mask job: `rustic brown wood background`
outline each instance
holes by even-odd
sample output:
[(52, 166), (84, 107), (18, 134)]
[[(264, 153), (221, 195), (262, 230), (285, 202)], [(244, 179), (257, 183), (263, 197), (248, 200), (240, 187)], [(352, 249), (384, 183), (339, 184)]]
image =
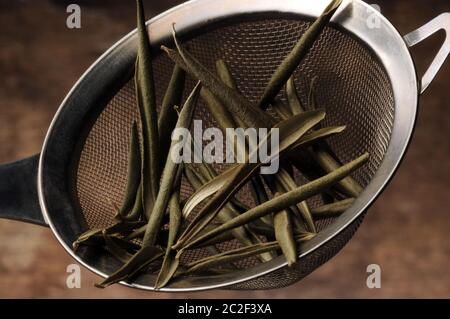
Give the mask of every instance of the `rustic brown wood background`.
[[(6, 220), (0, 220), (0, 297), (42, 297), (46, 298), (101, 297), (177, 298), (196, 297), (267, 297), (271, 298), (340, 297), (376, 298), (405, 297), (450, 297), (450, 211), (449, 207), (450, 187), (450, 104), (450, 61), (446, 62), (443, 70), (422, 99), (417, 128), (412, 145), (395, 179), (373, 207), (363, 225), (352, 241), (332, 260), (301, 282), (288, 288), (271, 291), (213, 291), (190, 294), (148, 293), (117, 286), (102, 290), (92, 287), (100, 278), (86, 270), (82, 269), (82, 289), (66, 289), (66, 266), (73, 262), (48, 229)], [(0, 163), (8, 162), (39, 152), (47, 128), (60, 102), (77, 79), (99, 55), (134, 27), (134, 1), (60, 1), (20, 1), (0, 0)], [(443, 12), (450, 11), (450, 2), (446, 0), (377, 0), (383, 12), (404, 35)], [(426, 68), (442, 39), (442, 34), (413, 50), (420, 73)], [(65, 27), (65, 4), (75, 2), (82, 6), (82, 30), (70, 30)], [(366, 286), (366, 267), (373, 262), (382, 266), (382, 289), (369, 290)], [(148, 16), (154, 15), (180, 2), (175, 0), (147, 0), (146, 5)]]

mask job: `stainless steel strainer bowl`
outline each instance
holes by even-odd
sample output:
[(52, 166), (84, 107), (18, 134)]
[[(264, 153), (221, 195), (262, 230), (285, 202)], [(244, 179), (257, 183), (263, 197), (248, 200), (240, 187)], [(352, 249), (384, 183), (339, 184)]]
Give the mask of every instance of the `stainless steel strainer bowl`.
[[(407, 148), (415, 122), (419, 95), (428, 87), (450, 51), (450, 39), (446, 39), (445, 44), (421, 81), (417, 79), (415, 68), (408, 48), (441, 29), (450, 32), (450, 14), (444, 14), (403, 38), (385, 17), (370, 6), (359, 0), (345, 0), (327, 28), (296, 72), (296, 82), (300, 90), (305, 93), (312, 77), (319, 76), (318, 102), (327, 110), (327, 125), (347, 124), (345, 133), (331, 140), (330, 145), (344, 163), (366, 151), (371, 153), (369, 164), (352, 176), (366, 187), (353, 206), (337, 219), (322, 221), (319, 226), (321, 232), (312, 240), (300, 246), (300, 258), (296, 266), (288, 268), (283, 256), (261, 265), (251, 259), (243, 262), (239, 270), (230, 274), (194, 277), (170, 285), (162, 291), (191, 291), (224, 287), (238, 289), (263, 289), (283, 287), (295, 283), (335, 255), (348, 241), (361, 223), (367, 209), (391, 179)], [(40, 155), (0, 167), (0, 216), (50, 226), (63, 247), (79, 262), (101, 276), (107, 276), (120, 267), (120, 263), (100, 249), (83, 247), (75, 253), (71, 245), (78, 235), (90, 228), (109, 225), (113, 219), (109, 199), (121, 203), (126, 182), (127, 152), (132, 121), (137, 117), (133, 84), (131, 80), (138, 36), (134, 30), (104, 54), (82, 77), (64, 100), (51, 125)], [(193, 0), (166, 12), (148, 22), (155, 58), (154, 64), (157, 96), (160, 102), (174, 65), (158, 50), (161, 44), (171, 45), (171, 24), (176, 21), (178, 32), (193, 54), (206, 64), (212, 65), (216, 59), (223, 58), (229, 63), (241, 90), (252, 101), (257, 101), (275, 68), (307, 28), (310, 22), (322, 12), (330, 0), (294, 0), (276, 1), (254, 0)], [(148, 274), (139, 277), (131, 286), (153, 291), (155, 276)], [(195, 117), (203, 120), (206, 126), (214, 126), (214, 121), (204, 106), (200, 104)], [(207, 252), (195, 251), (186, 257), (192, 261)], [(182, 193), (186, 197), (192, 190), (183, 182)], [(223, 249), (235, 247), (236, 243), (230, 242)], [(312, 200), (310, 205), (320, 205), (320, 200)]]

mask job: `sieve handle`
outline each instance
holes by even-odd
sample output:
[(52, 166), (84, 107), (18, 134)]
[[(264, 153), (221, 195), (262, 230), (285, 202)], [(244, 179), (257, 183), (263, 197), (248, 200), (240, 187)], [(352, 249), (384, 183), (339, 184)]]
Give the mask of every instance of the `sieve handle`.
[(423, 94), (429, 86), (443, 65), (450, 52), (450, 13), (443, 13), (425, 25), (403, 37), (408, 47), (412, 47), (426, 39), (442, 29), (446, 32), (446, 38), (440, 50), (421, 80), (420, 87), (420, 93)]
[(37, 175), (39, 159), (39, 154), (16, 162), (8, 164), (0, 165), (0, 218), (17, 220), (40, 225), (47, 225), (40, 209), (37, 191)]

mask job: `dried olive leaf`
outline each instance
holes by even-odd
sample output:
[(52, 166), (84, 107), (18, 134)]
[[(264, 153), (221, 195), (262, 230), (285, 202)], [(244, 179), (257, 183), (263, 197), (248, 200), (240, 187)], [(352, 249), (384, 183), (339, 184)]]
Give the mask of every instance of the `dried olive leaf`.
[[(180, 246), (186, 239), (196, 235), (216, 216), (218, 212), (229, 200), (252, 176), (256, 170), (263, 163), (247, 163), (245, 164), (236, 166), (229, 171), (224, 172), (227, 176), (224, 183), (220, 183), (220, 190), (216, 187), (211, 193), (211, 188), (214, 188), (214, 179), (212, 184), (208, 184), (198, 192), (188, 201), (183, 209), (183, 215), (187, 216), (197, 205), (195, 205), (215, 192), (214, 196), (196, 216), (179, 239), (177, 245)], [(273, 156), (278, 156), (288, 149), (302, 137), (305, 133), (322, 120), (325, 116), (324, 111), (312, 111), (303, 113), (279, 123), (279, 153)], [(268, 137), (259, 144), (267, 143)], [(203, 197), (206, 193), (207, 197)]]
[(164, 165), (164, 160), (168, 155), (171, 139), (171, 135), (177, 121), (178, 117), (177, 113), (174, 108), (175, 105), (181, 105), (185, 83), (185, 71), (175, 64), (171, 78), (162, 103), (158, 123), (158, 129), (161, 149), (160, 152), (162, 161), (162, 165)]
[[(226, 85), (235, 90), (238, 90), (236, 81), (227, 63), (224, 60), (220, 59), (216, 61), (216, 69), (218, 73), (219, 77)], [(256, 180), (250, 179), (250, 190), (254, 199), (257, 203), (265, 197), (267, 197), (264, 187), (261, 187), (261, 184)], [(244, 154), (248, 154), (245, 148), (245, 144), (242, 144), (241, 140), (238, 139), (234, 149), (236, 155), (239, 152), (244, 152)], [(244, 128), (246, 124), (241, 119), (237, 118), (233, 121), (237, 122), (240, 127)], [(270, 219), (265, 217), (265, 222), (270, 222)], [(233, 144), (235, 143), (234, 139), (233, 141), (229, 141)], [(257, 177), (254, 178), (257, 179)]]
[(268, 84), (258, 105), (262, 109), (267, 108), (273, 101), (281, 89), (307, 54), (324, 29), (328, 24), (334, 14), (341, 4), (343, 0), (333, 0), (327, 7), (320, 17), (313, 23), (296, 44), (292, 50), (278, 67), (272, 76)]
[[(268, 200), (268, 195), (264, 186), (264, 183), (260, 175), (258, 175), (251, 179), (252, 187), (254, 188), (255, 192), (255, 201), (258, 205)], [(248, 210), (247, 206), (244, 207), (240, 205), (240, 209)]]
[[(296, 208), (297, 208), (309, 229), (313, 233), (318, 233), (312, 216), (306, 201), (298, 203)], [(280, 183), (285, 192), (294, 189), (298, 187), (296, 183), (290, 175), (282, 168), (279, 172), (277, 181)]]
[(133, 206), (130, 212), (126, 215), (122, 215), (118, 218), (119, 220), (128, 221), (136, 221), (140, 219), (143, 213), (143, 205), (142, 201), (143, 193), (142, 195), (143, 189), (142, 182), (141, 182), (137, 191), (137, 193), (135, 197), (135, 201)]
[[(218, 255), (207, 257), (194, 262), (187, 265), (185, 270), (176, 275), (184, 275), (189, 274), (196, 273), (202, 270), (240, 260), (265, 252), (269, 252), (280, 248), (279, 243), (275, 241), (276, 242), (268, 242), (257, 244), (252, 246), (248, 246), (224, 252)], [(294, 237), (296, 242), (297, 243), (310, 240), (316, 235), (314, 234), (302, 234)]]
[[(330, 150), (324, 142), (324, 145), (320, 145), (315, 148), (313, 152), (310, 153), (313, 159), (314, 159), (321, 169), (328, 173), (341, 166), (339, 162), (335, 159)], [(359, 183), (349, 176), (338, 183), (337, 188), (341, 191), (348, 196), (353, 197), (357, 197), (361, 193), (363, 189)], [(317, 108), (318, 104), (316, 96), (316, 89), (317, 77), (314, 77), (311, 82), (309, 95), (308, 102), (310, 109), (314, 109)]]
[(317, 101), (316, 92), (316, 85), (318, 77), (316, 76), (311, 80), (310, 89), (308, 96), (308, 105), (310, 109), (316, 109), (318, 105)]
[[(281, 118), (286, 119), (293, 115), (288, 115), (288, 112), (292, 112), (292, 114), (299, 114), (304, 112), (304, 110), (300, 103), (296, 90), (294, 82), (292, 76), (288, 82), (286, 86), (286, 90), (290, 107), (289, 111), (284, 104), (280, 102), (279, 103), (275, 102), (275, 110), (277, 111)], [(302, 203), (297, 204), (298, 210), (301, 213), (303, 221), (305, 221), (310, 231), (314, 233), (317, 232), (311, 212), (306, 201), (300, 202)], [(290, 190), (296, 187), (295, 183), (289, 175), (282, 172), (280, 172), (278, 178), (285, 188), (286, 190)], [(327, 128), (323, 130), (319, 130), (318, 135), (324, 134), (330, 136), (342, 132), (346, 127), (333, 127), (331, 128)], [(297, 228), (302, 228), (302, 225), (300, 224), (298, 219), (293, 219), (296, 224)], [(307, 145), (309, 143), (303, 143), (303, 146)], [(297, 148), (294, 145), (293, 149)], [(293, 212), (296, 213), (295, 209)]]
[(153, 71), (150, 41), (145, 23), (145, 19), (143, 5), (141, 0), (137, 0), (137, 20), (139, 40), (135, 74), (136, 95), (141, 118), (143, 134), (142, 166), (143, 192), (143, 204), (147, 219), (151, 211), (158, 192), (160, 176), (159, 143), (157, 108), (153, 75)]
[(110, 235), (106, 234), (106, 232), (103, 232), (102, 235), (104, 239), (104, 241), (105, 249), (117, 259), (122, 262), (125, 263), (129, 261), (133, 256), (133, 255), (128, 252), (127, 251), (127, 250), (120, 246), (114, 241)]
[(319, 193), (325, 189), (333, 185), (359, 168), (368, 160), (369, 156), (367, 153), (352, 161), (332, 172), (324, 176), (299, 187), (295, 189), (270, 200), (261, 205), (255, 207), (226, 223), (217, 227), (208, 233), (198, 237), (191, 241), (183, 247), (184, 250), (200, 242), (204, 241), (231, 229), (244, 225), (264, 216), (271, 213), (281, 211)]
[[(236, 178), (235, 176), (238, 174), (237, 170), (241, 169), (239, 165), (237, 165), (225, 171), (220, 175), (216, 177), (211, 181), (204, 185), (193, 194), (186, 203), (183, 209), (183, 215), (186, 217), (204, 200), (214, 194), (219, 190), (223, 188), (229, 180)], [(299, 148), (310, 144), (321, 139), (329, 137), (339, 133), (343, 131), (346, 127), (331, 127), (317, 130), (309, 133), (304, 136), (296, 143), (294, 143), (294, 148)], [(248, 207), (243, 207), (244, 210)]]
[[(162, 219), (165, 213), (173, 188), (173, 183), (177, 173), (178, 164), (174, 162), (171, 156), (168, 155), (161, 179), (160, 190), (157, 197), (145, 231), (143, 242), (145, 246), (154, 246), (156, 242), (157, 237), (161, 224)], [(198, 83), (186, 101), (180, 113), (176, 126), (176, 128), (189, 128), (192, 121), (200, 90), (200, 83)], [(176, 141), (172, 141), (170, 149), (171, 150), (180, 142)]]
[(127, 232), (132, 231), (137, 228), (142, 226), (145, 223), (138, 221), (139, 222), (131, 221), (132, 222), (125, 221), (121, 221), (115, 223), (109, 227), (89, 230), (79, 236), (73, 244), (74, 251), (82, 244), (85, 245), (97, 244), (99, 243), (103, 244), (102, 232), (104, 231), (108, 234), (113, 234)]
[[(300, 104), (292, 78), (288, 82), (287, 89), (289, 101), (293, 114), (300, 114), (304, 112)], [(315, 224), (309, 208), (305, 200), (297, 205), (298, 209), (301, 214), (303, 219), (308, 226), (309, 230), (315, 233), (317, 232)], [(313, 142), (317, 139), (322, 139), (340, 133), (346, 128), (342, 126), (340, 127), (333, 127), (329, 128), (321, 129), (317, 131), (313, 131), (310, 135)], [(295, 182), (290, 176), (290, 175), (283, 171), (280, 171), (277, 178), (286, 190), (293, 190), (296, 186)], [(286, 119), (290, 117), (283, 112), (280, 112), (281, 118)], [(276, 105), (276, 110), (280, 111), (285, 107), (282, 105)], [(306, 141), (302, 141), (302, 147), (309, 143)], [(293, 149), (299, 148), (299, 146), (294, 146)]]
[[(224, 60), (220, 59), (216, 61), (216, 69), (220, 79), (225, 84), (232, 89), (238, 91), (237, 84), (233, 75), (232, 74), (228, 65)], [(229, 141), (230, 144), (234, 145), (234, 149), (233, 147), (235, 158), (240, 151), (247, 155), (247, 151), (245, 145), (242, 140), (238, 139), (235, 141), (234, 139)], [(259, 187), (258, 183), (251, 180), (250, 189), (255, 200), (258, 201), (262, 195), (265, 190), (256, 188)], [(242, 128), (246, 127), (246, 123), (239, 118), (231, 119), (238, 124)], [(227, 128), (222, 127), (223, 131)], [(235, 128), (236, 124), (232, 127)]]
[[(280, 119), (286, 119), (292, 116), (293, 114), (287, 105), (278, 99), (274, 99), (276, 100), (271, 104), (273, 105), (273, 109)], [(294, 113), (297, 114), (299, 113)]]
[(331, 127), (327, 127), (316, 130), (310, 132), (302, 138), (299, 142), (294, 144), (292, 147), (293, 150), (299, 149), (304, 147), (309, 146), (314, 143), (320, 141), (338, 134), (342, 132), (346, 129), (346, 126), (335, 126)]
[(159, 258), (163, 256), (163, 251), (160, 247), (152, 246), (143, 246), (134, 256), (117, 271), (102, 282), (96, 285), (96, 287), (105, 288), (115, 283), (129, 279), (133, 277), (134, 275)]
[[(186, 270), (182, 274), (185, 275), (216, 266), (221, 266), (225, 264), (253, 256), (259, 254), (271, 251), (278, 248), (278, 243), (274, 242), (268, 243), (263, 243), (234, 250), (227, 251), (221, 254), (220, 254), (202, 259), (197, 262), (187, 265)], [(182, 275), (178, 272), (177, 276)]]
[[(295, 263), (296, 259), (296, 248), (294, 244), (292, 223), (290, 214), (298, 215), (300, 214), (296, 206), (292, 206), (284, 210), (278, 212), (274, 212), (273, 217), (274, 233), (277, 240), (282, 248), (283, 253), (290, 264)], [(271, 191), (275, 197), (293, 189), (286, 187), (287, 184), (285, 180), (286, 178), (291, 179), (291, 176), (287, 173), (283, 167), (281, 167), (276, 175), (263, 175), (263, 178)], [(294, 188), (296, 187), (295, 182), (290, 185), (294, 184)], [(266, 216), (262, 216), (261, 218), (268, 217)]]
[[(186, 176), (188, 180), (195, 190), (196, 190), (202, 187), (202, 185), (214, 178), (216, 174), (207, 176), (210, 178), (206, 178), (205, 176), (201, 176), (201, 173), (196, 171), (193, 167), (200, 166), (208, 166), (205, 164), (198, 165), (188, 165), (186, 169)], [(232, 229), (231, 234), (239, 241), (245, 245), (249, 245), (261, 242), (260, 238), (256, 235), (253, 231), (246, 227), (238, 227), (240, 228)], [(223, 223), (228, 221), (239, 215), (239, 211), (234, 207), (232, 203), (227, 203), (220, 211), (217, 217), (219, 222)], [(267, 261), (272, 259), (271, 254), (263, 254), (260, 256), (262, 261)]]
[(124, 238), (120, 237), (119, 238), (117, 234), (107, 234), (110, 238), (110, 240), (114, 241), (115, 244), (119, 247), (126, 250), (126, 251), (134, 254), (135, 253), (142, 247), (141, 245), (131, 241), (125, 240)]
[[(241, 186), (247, 182), (248, 178), (242, 180), (239, 178), (244, 178), (251, 174), (263, 164), (261, 163), (247, 163), (235, 165), (205, 185), (198, 191), (194, 195), (190, 197), (183, 209), (183, 215), (187, 217), (198, 204), (218, 191), (224, 189), (227, 184), (232, 184), (227, 187), (230, 188), (235, 188)], [(279, 153), (282, 153), (293, 145), (297, 147), (301, 142), (304, 134), (323, 119), (325, 115), (323, 112), (317, 112), (313, 111), (301, 114), (279, 123), (279, 136), (280, 140), (279, 147)], [(269, 139), (270, 135), (260, 144), (260, 145)], [(238, 184), (233, 185), (234, 181)]]
[(291, 114), (297, 114), (305, 111), (305, 110), (300, 101), (295, 84), (294, 78), (292, 75), (287, 82), (286, 85), (286, 92), (288, 103), (289, 108), (291, 112)]
[[(287, 210), (283, 210), (274, 214), (274, 222), (275, 236), (278, 243), (287, 261), (289, 266), (293, 265), (297, 260), (297, 249), (292, 226), (291, 217)], [(275, 197), (279, 195), (279, 193), (275, 193)]]
[(339, 216), (349, 208), (352, 206), (355, 201), (355, 199), (353, 198), (349, 198), (344, 200), (329, 204), (328, 204), (312, 209), (312, 213), (314, 217), (320, 219), (333, 217), (337, 217)]
[(133, 122), (131, 133), (130, 141), (130, 148), (128, 158), (128, 163), (127, 184), (126, 188), (125, 195), (122, 206), (118, 212), (115, 218), (117, 220), (129, 220), (128, 216), (134, 208), (138, 196), (138, 202), (142, 202), (141, 201), (138, 195), (137, 197), (138, 191), (141, 183), (141, 154), (139, 142), (139, 133), (137, 123)]
[[(316, 148), (312, 153), (313, 157), (316, 161), (322, 168), (326, 173), (333, 171), (341, 166), (336, 160), (329, 152), (322, 148)], [(340, 181), (338, 185), (340, 190), (342, 190), (347, 195), (351, 197), (355, 197), (355, 198), (359, 196), (363, 190), (362, 186), (351, 177), (350, 176)]]
[(222, 59), (220, 59), (216, 61), (216, 69), (218, 73), (219, 77), (222, 81), (224, 83), (229, 87), (233, 89), (233, 90), (237, 90), (237, 84), (234, 77), (231, 72), (229, 67), (226, 62)]
[(166, 47), (162, 46), (162, 48), (172, 60), (198, 80), (216, 96), (227, 108), (229, 112), (233, 114), (237, 118), (241, 119), (246, 123), (248, 127), (253, 127), (257, 128), (266, 125), (274, 124), (273, 120), (270, 116), (263, 112), (251, 103), (243, 96), (223, 83), (220, 79), (196, 59), (186, 50), (182, 47), (178, 40), (174, 28), (173, 33), (173, 37), (178, 50), (177, 52)]
[(175, 261), (176, 251), (172, 250), (171, 247), (175, 241), (181, 224), (182, 217), (180, 203), (179, 191), (175, 191), (172, 196), (169, 202), (170, 223), (169, 226), (169, 236), (167, 244), (167, 248), (161, 269), (158, 275), (156, 283), (156, 290), (164, 286), (168, 283), (175, 273), (177, 269), (178, 265)]
[(209, 110), (220, 127), (224, 132), (228, 128), (235, 128), (236, 126), (233, 117), (227, 109), (223, 106), (222, 102), (211, 93), (207, 88), (203, 87), (201, 91), (201, 96)]
[[(232, 74), (228, 65), (224, 60), (220, 59), (216, 61), (216, 69), (220, 80), (227, 86), (239, 94), (241, 93), (238, 90), (237, 84), (233, 75)], [(235, 122), (236, 122), (238, 126), (243, 128), (247, 127), (246, 121), (237, 116), (233, 116), (233, 113), (231, 113)]]

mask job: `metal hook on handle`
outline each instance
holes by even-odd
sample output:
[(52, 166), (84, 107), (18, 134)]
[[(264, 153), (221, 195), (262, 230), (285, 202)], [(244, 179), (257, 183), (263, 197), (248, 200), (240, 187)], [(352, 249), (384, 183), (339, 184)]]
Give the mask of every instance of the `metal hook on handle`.
[(450, 53), (450, 13), (443, 13), (425, 25), (414, 31), (404, 36), (404, 40), (410, 48), (426, 39), (442, 29), (446, 32), (446, 38), (441, 48), (430, 66), (422, 78), (420, 86), (420, 93), (423, 94), (435, 77), (444, 63), (447, 57)]

